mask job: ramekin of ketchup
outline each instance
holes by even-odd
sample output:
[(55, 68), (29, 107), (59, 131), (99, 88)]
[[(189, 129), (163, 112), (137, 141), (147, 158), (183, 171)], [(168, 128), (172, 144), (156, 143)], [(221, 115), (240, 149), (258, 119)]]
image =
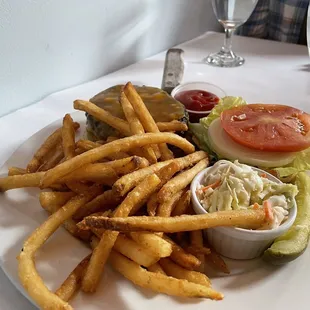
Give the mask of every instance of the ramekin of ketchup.
[(190, 122), (195, 123), (199, 122), (200, 118), (207, 116), (213, 108), (219, 102), (220, 98), (226, 96), (225, 92), (217, 86), (209, 83), (203, 82), (192, 82), (179, 85), (171, 93), (172, 97), (173, 97), (184, 105), (189, 114)]

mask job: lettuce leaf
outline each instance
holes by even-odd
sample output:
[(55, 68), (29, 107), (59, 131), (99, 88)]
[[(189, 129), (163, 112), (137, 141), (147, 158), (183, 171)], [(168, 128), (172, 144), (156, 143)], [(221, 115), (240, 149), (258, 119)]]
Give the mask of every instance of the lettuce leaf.
[(199, 148), (207, 152), (211, 158), (217, 160), (219, 155), (215, 154), (210, 146), (208, 136), (208, 128), (212, 122), (219, 117), (223, 111), (239, 106), (244, 105), (247, 103), (240, 97), (227, 96), (222, 98), (218, 104), (213, 108), (210, 114), (206, 117), (200, 119), (200, 123), (189, 123), (189, 128), (196, 139)]
[(222, 112), (229, 109), (247, 104), (245, 100), (241, 97), (225, 96), (227, 97), (222, 98), (218, 104), (212, 109), (210, 114), (206, 117), (200, 119), (200, 124), (207, 128), (211, 125), (212, 122), (220, 116)]
[(297, 153), (297, 155), (292, 163), (284, 167), (280, 167), (273, 169), (278, 172), (279, 177), (285, 177), (297, 174), (297, 173), (302, 172), (308, 170), (310, 170), (310, 148), (309, 148), (305, 150)]
[(204, 126), (199, 123), (189, 123), (189, 128), (193, 135), (196, 137), (196, 141), (195, 141), (198, 147), (202, 150), (208, 153), (211, 158), (216, 159), (218, 158), (211, 148), (209, 142), (207, 130)]

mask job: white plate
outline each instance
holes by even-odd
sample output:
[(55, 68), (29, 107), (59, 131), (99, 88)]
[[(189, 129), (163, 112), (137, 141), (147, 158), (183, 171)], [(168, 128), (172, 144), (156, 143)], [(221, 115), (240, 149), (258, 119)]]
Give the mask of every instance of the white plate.
[[(96, 293), (92, 295), (80, 293), (70, 302), (75, 309), (92, 310), (102, 309), (125, 310), (157, 310), (161, 308), (170, 309), (174, 308), (192, 310), (208, 309), (217, 310), (239, 310), (248, 309), (251, 304), (251, 310), (272, 309), (289, 309), (294, 308), (300, 310), (310, 309), (308, 304), (310, 281), (310, 248), (302, 256), (293, 262), (281, 267), (270, 266), (259, 259), (250, 261), (238, 261), (226, 260), (232, 272), (229, 276), (208, 272), (212, 279), (213, 287), (225, 293), (225, 300), (217, 302), (209, 300), (187, 299), (174, 298), (160, 294), (156, 294), (147, 290), (138, 288), (107, 267), (101, 283)], [(16, 189), (0, 195), (0, 250), (1, 266), (14, 285), (27, 297), (18, 280), (16, 257), (22, 247), (23, 240), (38, 226), (47, 218), (47, 214), (41, 208), (38, 201), (39, 189)], [(36, 258), (37, 267), (45, 282), (50, 289), (56, 289), (78, 262), (89, 253), (89, 249), (61, 228), (52, 236), (39, 252)], [(34, 152), (49, 134), (61, 125), (61, 119), (38, 132), (24, 143), (11, 157), (0, 170), (2, 176), (10, 166), (16, 166), (25, 167)], [(85, 118), (83, 113), (78, 112), (71, 115), (75, 120), (80, 122), (82, 126), (81, 131), (85, 129)]]

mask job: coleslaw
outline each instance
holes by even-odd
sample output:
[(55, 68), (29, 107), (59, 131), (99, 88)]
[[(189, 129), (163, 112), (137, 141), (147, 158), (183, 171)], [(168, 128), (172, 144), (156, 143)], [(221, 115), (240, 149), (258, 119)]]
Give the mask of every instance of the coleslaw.
[(203, 207), (207, 212), (213, 212), (227, 210), (234, 210), (260, 208), (266, 206), (270, 206), (273, 211), (273, 221), (260, 229), (269, 229), (276, 228), (284, 222), (293, 204), (294, 197), (297, 195), (298, 191), (296, 186), (292, 184), (278, 183), (268, 179), (265, 175), (261, 175), (250, 166), (244, 164), (240, 164), (238, 161), (232, 162), (225, 160), (220, 160), (210, 167), (204, 178), (203, 184), (196, 191), (198, 199)]

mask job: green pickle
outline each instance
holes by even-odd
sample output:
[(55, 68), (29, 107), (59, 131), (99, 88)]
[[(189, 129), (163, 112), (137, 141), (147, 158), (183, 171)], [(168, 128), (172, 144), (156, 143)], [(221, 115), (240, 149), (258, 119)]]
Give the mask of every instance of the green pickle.
[(293, 260), (300, 256), (306, 249), (308, 244), (310, 233), (310, 176), (305, 172), (299, 172), (296, 177), (296, 182), (299, 192), (296, 197), (297, 207), (297, 217), (292, 227), (283, 235), (277, 238), (271, 246), (264, 253), (263, 258), (267, 261), (275, 265), (279, 265), (284, 264)]

